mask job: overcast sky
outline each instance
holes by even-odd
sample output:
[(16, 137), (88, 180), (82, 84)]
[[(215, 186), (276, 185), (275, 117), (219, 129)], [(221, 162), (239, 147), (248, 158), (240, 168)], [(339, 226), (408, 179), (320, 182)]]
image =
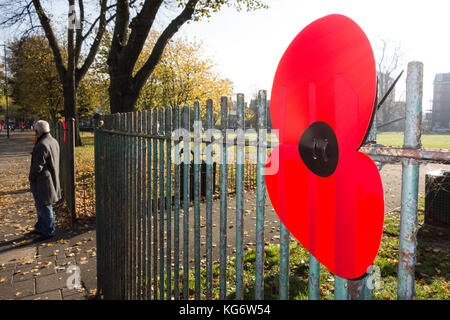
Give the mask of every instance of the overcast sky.
[[(277, 64), (285, 50), (293, 39), (306, 25), (323, 16), (334, 13), (343, 14), (351, 18), (360, 25), (369, 38), (375, 51), (377, 51), (377, 39), (385, 39), (400, 45), (403, 55), (399, 70), (406, 69), (408, 61), (422, 61), (424, 65), (424, 109), (430, 109), (432, 96), (432, 84), (436, 73), (450, 72), (450, 42), (447, 35), (450, 30), (450, 2), (446, 0), (425, 1), (421, 0), (382, 0), (372, 1), (350, 0), (319, 0), (315, 1), (295, 0), (272, 0), (267, 1), (271, 7), (267, 10), (237, 13), (234, 9), (226, 9), (212, 17), (209, 22), (193, 23), (183, 27), (180, 32), (190, 38), (202, 39), (205, 54), (213, 58), (221, 74), (234, 82), (235, 92), (242, 92), (246, 94), (252, 94), (259, 88), (270, 91)], [(405, 74), (396, 93), (396, 98), (404, 98), (404, 85), (406, 78)]]
[[(269, 95), (277, 65), (283, 53), (295, 36), (306, 26), (313, 21), (328, 14), (337, 13), (343, 14), (351, 18), (362, 27), (372, 43), (373, 49), (377, 54), (377, 40), (382, 39), (388, 40), (395, 44), (399, 44), (403, 53), (400, 70), (405, 69), (408, 61), (422, 61), (424, 65), (424, 110), (430, 109), (431, 105), (433, 80), (436, 73), (450, 72), (450, 43), (448, 35), (450, 28), (450, 1), (446, 0), (425, 1), (421, 0), (378, 0), (374, 1), (364, 0), (318, 0), (314, 1), (298, 0), (267, 0), (270, 9), (250, 12), (237, 12), (233, 9), (225, 9), (214, 15), (210, 20), (186, 25), (181, 28), (179, 34), (191, 40), (195, 39), (203, 42), (203, 54), (215, 61), (218, 70), (223, 76), (234, 82), (234, 93), (242, 92), (248, 96), (260, 89), (266, 89)], [(61, 12), (65, 18), (67, 7), (66, 2), (58, 1), (51, 7), (52, 13)], [(404, 83), (407, 76), (403, 76), (397, 88), (396, 99), (404, 98)], [(11, 34), (1, 33), (0, 38), (2, 42), (10, 38)], [(162, 23), (167, 22), (163, 15), (159, 20)], [(66, 25), (63, 20), (58, 26), (62, 28)]]

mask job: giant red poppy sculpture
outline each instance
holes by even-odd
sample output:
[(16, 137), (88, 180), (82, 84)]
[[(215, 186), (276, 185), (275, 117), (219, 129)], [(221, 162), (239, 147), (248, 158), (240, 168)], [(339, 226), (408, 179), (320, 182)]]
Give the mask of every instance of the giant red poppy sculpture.
[[(280, 143), (273, 151), (268, 160), (265, 177), (270, 200), (281, 221), (296, 238), (313, 256), (333, 273), (343, 278), (354, 279), (364, 274), (373, 262), (378, 251), (382, 235), (384, 214), (384, 196), (378, 168), (370, 157), (357, 151), (363, 140), (370, 125), (376, 96), (376, 73), (375, 62), (371, 45), (363, 31), (353, 20), (341, 15), (329, 15), (313, 22), (301, 31), (292, 42), (284, 54), (278, 66), (272, 88), (270, 109), (271, 119)], [(273, 161), (278, 161), (278, 171), (273, 175), (269, 171)]]

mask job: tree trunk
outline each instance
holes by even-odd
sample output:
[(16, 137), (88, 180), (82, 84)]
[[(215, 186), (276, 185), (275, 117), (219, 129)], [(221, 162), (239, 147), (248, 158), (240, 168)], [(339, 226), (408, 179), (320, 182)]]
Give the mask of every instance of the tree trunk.
[[(135, 105), (139, 96), (139, 93), (136, 93), (132, 83), (132, 80), (128, 77), (122, 77), (126, 79), (120, 80), (111, 80), (109, 90), (111, 114), (117, 113), (121, 113), (134, 111)], [(112, 76), (111, 78), (117, 78), (113, 76)]]
[(76, 107), (76, 95), (75, 86), (74, 82), (71, 77), (67, 77), (64, 81), (63, 85), (64, 105), (64, 114), (66, 119), (75, 118), (75, 146), (82, 146), (81, 136), (80, 135), (79, 126), (78, 115)]
[(150, 55), (144, 65), (138, 70), (133, 77), (133, 73), (138, 57), (142, 50), (150, 30), (163, 1), (159, 0), (145, 0), (140, 11), (129, 24), (130, 12), (129, 2), (124, 1), (117, 1), (116, 12), (116, 20), (110, 52), (108, 58), (109, 73), (111, 80), (109, 90), (111, 113), (126, 112), (133, 111), (142, 88), (159, 61), (168, 42), (185, 22), (189, 21), (193, 15), (199, 0), (188, 0), (181, 13), (174, 19), (169, 24), (159, 37), (154, 46)]

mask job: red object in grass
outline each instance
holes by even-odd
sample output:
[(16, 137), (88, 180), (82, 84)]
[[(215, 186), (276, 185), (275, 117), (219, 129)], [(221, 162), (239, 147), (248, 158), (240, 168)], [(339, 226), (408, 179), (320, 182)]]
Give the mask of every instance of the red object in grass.
[[(354, 279), (364, 274), (373, 262), (378, 251), (382, 235), (384, 215), (384, 195), (378, 168), (370, 157), (357, 151), (369, 127), (376, 94), (376, 69), (372, 48), (364, 32), (353, 20), (341, 15), (329, 15), (313, 22), (301, 31), (292, 42), (284, 54), (278, 66), (272, 87), (270, 111), (273, 127), (278, 130), (277, 134), (280, 144), (271, 154), (266, 165), (266, 184), (273, 207), (284, 225), (311, 254), (333, 273), (343, 278)], [(278, 160), (278, 171), (274, 174), (269, 174), (270, 167)]]

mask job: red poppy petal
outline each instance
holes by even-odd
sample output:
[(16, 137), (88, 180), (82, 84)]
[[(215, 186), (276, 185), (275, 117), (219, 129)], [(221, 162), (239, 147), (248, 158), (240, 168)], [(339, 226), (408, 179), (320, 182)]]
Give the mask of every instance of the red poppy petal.
[[(330, 15), (315, 21), (302, 30), (292, 42), (284, 54), (278, 66), (273, 83), (270, 108), (273, 127), (280, 130), (278, 135), (280, 143), (298, 143), (303, 131), (311, 124), (316, 121), (322, 121), (328, 123), (336, 132), (337, 139), (347, 137), (350, 131), (353, 140), (345, 140), (355, 151), (363, 139), (371, 118), (376, 91), (376, 72), (374, 56), (370, 43), (363, 31), (353, 20), (341, 15)], [(341, 129), (336, 130), (337, 123)]]
[(324, 178), (313, 174), (305, 165), (298, 154), (298, 150), (295, 145), (280, 145), (270, 155), (266, 172), (278, 162), (278, 173), (265, 176), (269, 197), (276, 212), (283, 223), (299, 242), (333, 273), (344, 278), (356, 278), (362, 275), (372, 263), (377, 253), (382, 233), (384, 210), (384, 199), (381, 181), (377, 167), (369, 157), (364, 154), (357, 152), (348, 153), (340, 158), (337, 169), (331, 176)]

